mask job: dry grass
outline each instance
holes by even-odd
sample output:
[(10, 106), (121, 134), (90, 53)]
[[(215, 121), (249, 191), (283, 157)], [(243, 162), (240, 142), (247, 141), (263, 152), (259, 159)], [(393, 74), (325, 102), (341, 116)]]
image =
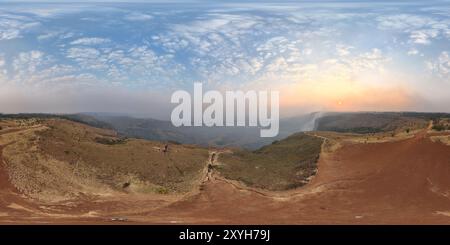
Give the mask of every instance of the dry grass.
[(419, 129), (409, 130), (400, 130), (388, 132), (373, 133), (367, 134), (347, 133), (343, 133), (327, 131), (321, 131), (309, 132), (308, 134), (317, 136), (322, 137), (328, 139), (326, 146), (330, 151), (334, 151), (341, 147), (343, 144), (366, 143), (378, 143), (399, 141), (411, 138), (415, 136), (419, 132), (424, 128)]
[[(161, 143), (132, 139), (119, 139), (113, 131), (95, 128), (69, 121), (58, 119), (42, 121), (40, 125), (35, 123), (27, 125), (23, 123), (9, 122), (11, 127), (22, 131), (11, 132), (1, 135), (0, 144), (12, 143), (4, 148), (4, 156), (12, 183), (23, 193), (31, 197), (45, 201), (56, 201), (74, 198), (80, 195), (109, 195), (115, 192), (142, 193), (155, 193), (162, 194), (187, 192), (193, 188), (203, 169), (208, 159), (208, 150), (192, 146), (170, 145), (168, 153), (163, 153), (160, 149), (165, 146)], [(114, 144), (106, 144), (102, 142), (114, 142)]]
[(220, 164), (217, 168), (219, 172), (227, 178), (240, 181), (247, 185), (270, 190), (285, 190), (304, 185), (308, 180), (316, 171), (316, 163), (320, 153), (323, 140), (317, 137), (311, 136), (301, 133), (290, 136), (283, 140), (275, 142), (256, 151), (251, 152), (243, 150), (228, 154), (224, 153), (219, 158)]
[(41, 152), (37, 146), (38, 136), (35, 134), (49, 129), (45, 126), (31, 127), (22, 126), (21, 131), (6, 134), (2, 135), (2, 144), (10, 143), (4, 150), (3, 154), (10, 179), (12, 184), (22, 193), (33, 198), (45, 201), (58, 201), (75, 197), (80, 193), (104, 194), (108, 192), (108, 187), (100, 183), (93, 178), (93, 173), (87, 168), (80, 168), (80, 171), (75, 172), (73, 166), (67, 164)]
[(444, 144), (450, 146), (450, 135), (442, 135), (438, 136), (431, 136), (430, 139), (434, 142), (439, 142)]
[(409, 129), (410, 131), (426, 127), (427, 123), (427, 120), (417, 117), (411, 117), (402, 115), (399, 113), (340, 113), (340, 114), (324, 116), (318, 120), (317, 130), (324, 131), (332, 131), (344, 133), (354, 133), (369, 134), (385, 132), (393, 132), (398, 133)]

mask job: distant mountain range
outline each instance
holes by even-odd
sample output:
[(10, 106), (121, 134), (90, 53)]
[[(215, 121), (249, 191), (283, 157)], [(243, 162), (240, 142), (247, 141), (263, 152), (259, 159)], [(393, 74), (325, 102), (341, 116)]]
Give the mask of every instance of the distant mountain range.
[(315, 120), (323, 113), (312, 113), (301, 116), (283, 119), (280, 120), (280, 131), (278, 136), (273, 138), (260, 138), (260, 129), (257, 127), (174, 127), (170, 121), (151, 119), (135, 118), (127, 116), (115, 116), (99, 113), (88, 113), (82, 115), (87, 115), (92, 117), (99, 121), (107, 124), (116, 130), (123, 136), (161, 141), (170, 141), (185, 144), (195, 144), (203, 146), (232, 147), (240, 147), (250, 149), (256, 149), (260, 147), (271, 143), (276, 140), (282, 139), (296, 132), (314, 130), (315, 124)]
[(261, 138), (259, 127), (175, 127), (168, 121), (146, 118), (137, 118), (125, 115), (106, 113), (89, 113), (74, 114), (0, 114), (0, 117), (33, 118), (39, 117), (43, 118), (56, 117), (84, 123), (96, 127), (116, 130), (120, 136), (126, 137), (185, 144), (193, 144), (202, 146), (225, 147), (237, 147), (249, 149), (257, 149), (274, 141), (285, 138), (294, 133), (314, 130), (359, 133), (373, 133), (385, 131), (393, 131), (400, 129), (423, 127), (430, 120), (445, 117), (450, 118), (450, 114), (442, 113), (398, 112), (357, 112), (347, 113), (325, 112), (316, 112), (294, 117), (280, 119), (280, 131), (277, 137), (269, 138)]

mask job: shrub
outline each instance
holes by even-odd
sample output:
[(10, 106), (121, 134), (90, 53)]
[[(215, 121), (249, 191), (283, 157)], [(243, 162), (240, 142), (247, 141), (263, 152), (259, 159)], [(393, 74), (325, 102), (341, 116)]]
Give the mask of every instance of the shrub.
[(158, 187), (156, 191), (158, 194), (168, 194), (169, 190), (167, 188), (163, 187)]
[(108, 145), (112, 145), (121, 144), (125, 143), (126, 139), (124, 138), (117, 138), (119, 139), (112, 138), (108, 138), (98, 137), (94, 140), (98, 143)]
[(432, 128), (433, 130), (440, 131), (446, 130), (446, 127), (442, 125), (437, 124), (439, 125), (434, 125)]

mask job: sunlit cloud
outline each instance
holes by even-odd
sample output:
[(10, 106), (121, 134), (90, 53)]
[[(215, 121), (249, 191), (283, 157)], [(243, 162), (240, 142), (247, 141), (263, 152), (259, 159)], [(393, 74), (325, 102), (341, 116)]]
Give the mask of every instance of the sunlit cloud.
[[(102, 90), (108, 88), (132, 94), (137, 90), (166, 94), (178, 89), (191, 88), (194, 82), (203, 82), (209, 89), (279, 89), (283, 108), (297, 108), (298, 113), (319, 110), (432, 110), (445, 107), (444, 91), (449, 91), (450, 8), (447, 2), (436, 1), (436, 8), (418, 2), (407, 4), (402, 2), (380, 3), (374, 8), (364, 1), (357, 5), (336, 2), (324, 4), (320, 2), (298, 3), (221, 3), (206, 5), (140, 4), (138, 8), (132, 4), (79, 3), (75, 4), (0, 4), (0, 86), (4, 92), (7, 85), (11, 91), (37, 87), (33, 98), (37, 100), (39, 92), (54, 90), (63, 91), (69, 87), (80, 95), (72, 96), (73, 100), (95, 101), (94, 93), (87, 93), (85, 88)], [(123, 99), (131, 107), (137, 101)], [(7, 111), (6, 104), (1, 104), (0, 111)]]

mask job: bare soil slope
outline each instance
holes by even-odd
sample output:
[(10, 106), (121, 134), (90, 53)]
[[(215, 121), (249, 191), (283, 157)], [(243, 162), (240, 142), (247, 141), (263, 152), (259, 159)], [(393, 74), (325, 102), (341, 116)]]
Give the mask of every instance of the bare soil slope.
[[(23, 198), (25, 204), (14, 205), (11, 195), (1, 192), (1, 210), (0, 222), (17, 222), (21, 223), (38, 222), (69, 223), (109, 223), (117, 221), (126, 221), (131, 223), (215, 223), (260, 224), (264, 223), (277, 224), (450, 224), (450, 147), (437, 141), (433, 142), (430, 137), (449, 133), (428, 133), (428, 129), (424, 129), (411, 137), (376, 143), (361, 143), (338, 135), (333, 138), (319, 132), (314, 133), (325, 140), (318, 164), (318, 172), (311, 182), (301, 188), (285, 191), (271, 191), (248, 187), (239, 182), (226, 179), (217, 172), (203, 170), (203, 181), (191, 191), (181, 197), (172, 198), (165, 195), (132, 195), (124, 193), (115, 193), (107, 197), (80, 198), (75, 201), (55, 204), (42, 204), (33, 211), (34, 202)], [(215, 165), (220, 164), (221, 150), (211, 150), (208, 164)], [(2, 189), (8, 188), (8, 182), (1, 181)], [(10, 215), (16, 209), (14, 218)]]
[[(447, 145), (431, 142), (424, 131), (413, 138), (402, 141), (371, 144), (358, 144), (346, 145), (335, 152), (323, 154), (320, 160), (318, 174), (308, 185), (295, 191), (279, 192), (268, 192), (244, 188), (237, 183), (233, 183), (218, 176), (206, 184), (203, 192), (184, 201), (176, 203), (149, 216), (161, 215), (170, 217), (177, 222), (246, 223), (328, 224), (332, 223), (393, 224), (430, 224), (441, 223), (450, 224), (450, 149)], [(168, 222), (161, 218), (160, 222)]]

